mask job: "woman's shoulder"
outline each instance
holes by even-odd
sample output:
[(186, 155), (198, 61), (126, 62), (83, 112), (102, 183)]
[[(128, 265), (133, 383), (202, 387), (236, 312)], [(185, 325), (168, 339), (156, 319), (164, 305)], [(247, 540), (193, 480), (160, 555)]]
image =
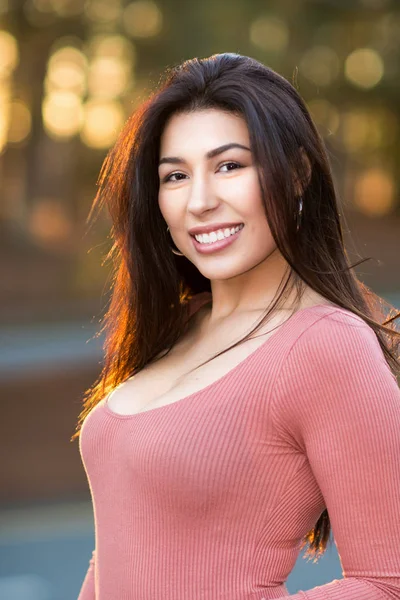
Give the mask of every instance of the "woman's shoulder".
[(359, 327), (372, 329), (364, 318), (360, 315), (348, 308), (343, 307), (319, 294), (314, 290), (308, 288), (299, 305), (299, 310), (306, 309), (303, 314), (309, 318), (314, 330), (323, 329), (337, 329), (340, 327)]
[(314, 362), (330, 360), (336, 362), (346, 361), (350, 357), (364, 355), (368, 353), (380, 358), (384, 356), (376, 333), (372, 326), (360, 315), (347, 308), (333, 304), (327, 303), (313, 306), (311, 311), (305, 311), (309, 317), (295, 341), (296, 353), (306, 355)]
[(362, 314), (358, 314), (352, 310), (333, 303), (324, 303), (313, 306), (315, 314), (319, 316), (316, 323), (321, 328), (335, 331), (340, 330), (345, 330), (349, 328), (354, 328), (358, 329), (369, 330), (374, 333), (372, 328)]

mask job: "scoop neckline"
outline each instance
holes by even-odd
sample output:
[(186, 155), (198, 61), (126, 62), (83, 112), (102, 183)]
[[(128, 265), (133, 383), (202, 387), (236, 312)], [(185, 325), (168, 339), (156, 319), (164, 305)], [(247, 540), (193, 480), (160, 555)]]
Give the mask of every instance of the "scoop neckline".
[(262, 344), (226, 373), (216, 380), (203, 388), (179, 399), (171, 403), (134, 413), (127, 414), (117, 413), (110, 408), (108, 401), (115, 388), (101, 401), (106, 412), (114, 418), (124, 420), (134, 419), (140, 416), (157, 412), (162, 411), (190, 400), (207, 392), (215, 386), (219, 385), (229, 378), (233, 376), (260, 352), (270, 344), (281, 333), (288, 327), (289, 322), (293, 323), (296, 318), (308, 311), (324, 307), (331, 308), (333, 313), (342, 307), (325, 303), (320, 303), (312, 306), (305, 307), (296, 311), (279, 326), (277, 326), (277, 331), (268, 337)]

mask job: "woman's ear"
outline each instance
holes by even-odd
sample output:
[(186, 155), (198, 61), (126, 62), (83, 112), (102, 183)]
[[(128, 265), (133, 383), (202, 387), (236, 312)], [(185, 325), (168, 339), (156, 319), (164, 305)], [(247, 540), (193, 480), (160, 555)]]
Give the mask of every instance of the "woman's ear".
[(294, 183), (296, 196), (301, 197), (308, 186), (311, 180), (312, 168), (310, 161), (303, 147), (300, 147), (299, 150), (298, 164), (296, 166), (296, 170), (294, 176)]

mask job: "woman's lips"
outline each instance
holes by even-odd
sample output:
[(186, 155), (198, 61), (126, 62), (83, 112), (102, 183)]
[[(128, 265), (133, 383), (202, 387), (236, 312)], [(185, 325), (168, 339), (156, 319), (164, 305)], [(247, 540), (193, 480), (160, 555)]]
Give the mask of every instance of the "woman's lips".
[(198, 252), (202, 254), (210, 254), (221, 250), (225, 248), (230, 245), (237, 239), (244, 228), (244, 225), (240, 230), (227, 238), (210, 243), (200, 243), (192, 236), (193, 245)]

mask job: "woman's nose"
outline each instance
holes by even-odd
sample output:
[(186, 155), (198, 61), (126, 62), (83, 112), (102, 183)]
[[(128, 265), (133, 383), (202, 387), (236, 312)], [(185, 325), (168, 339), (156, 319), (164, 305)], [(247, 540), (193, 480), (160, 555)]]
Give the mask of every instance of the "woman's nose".
[(189, 189), (189, 193), (187, 205), (188, 211), (196, 213), (213, 208), (218, 205), (218, 199), (210, 183), (204, 178), (199, 178), (196, 180), (192, 179), (192, 184)]

